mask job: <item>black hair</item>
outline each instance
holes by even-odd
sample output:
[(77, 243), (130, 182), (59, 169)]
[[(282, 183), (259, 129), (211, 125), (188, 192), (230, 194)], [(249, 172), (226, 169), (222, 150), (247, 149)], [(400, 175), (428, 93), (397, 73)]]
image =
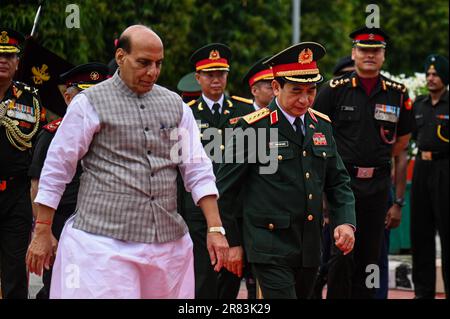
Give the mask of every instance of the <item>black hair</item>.
[(283, 89), (286, 82), (286, 80), (284, 78), (280, 77), (276, 77), (273, 79), (279, 83), (281, 88)]
[(117, 47), (117, 49), (121, 48), (122, 49), (127, 53), (130, 53), (131, 51), (131, 40), (129, 36), (127, 35), (121, 35), (118, 40)]

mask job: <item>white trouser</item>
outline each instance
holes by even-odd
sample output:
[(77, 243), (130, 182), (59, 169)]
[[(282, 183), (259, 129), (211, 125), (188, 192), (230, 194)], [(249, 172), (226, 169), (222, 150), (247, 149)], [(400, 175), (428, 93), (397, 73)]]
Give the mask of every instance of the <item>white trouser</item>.
[(193, 246), (192, 241), (188, 233), (178, 240), (166, 243), (155, 243), (149, 244), (123, 241), (82, 231), (72, 227), (74, 215), (67, 222), (63, 230), (59, 243), (52, 275), (50, 298), (78, 299), (93, 298), (122, 298), (126, 299), (153, 298), (163, 299), (170, 298), (185, 299), (194, 298), (195, 286), (193, 264)]

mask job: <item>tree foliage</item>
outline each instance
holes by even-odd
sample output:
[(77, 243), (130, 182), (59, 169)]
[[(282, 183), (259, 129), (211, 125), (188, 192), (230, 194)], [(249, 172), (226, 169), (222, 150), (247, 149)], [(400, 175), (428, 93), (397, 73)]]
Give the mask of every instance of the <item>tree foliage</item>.
[[(248, 91), (241, 81), (248, 67), (261, 57), (278, 52), (291, 44), (292, 28), (291, 24), (292, 4), (290, 0), (231, 0), (227, 1), (215, 0), (123, 0), (119, 1), (103, 0), (78, 0), (81, 28), (66, 29), (66, 20), (70, 12), (66, 12), (66, 7), (75, 1), (57, 0), (47, 0), (45, 4), (40, 23), (37, 38), (41, 44), (74, 64), (96, 61), (107, 63), (113, 56), (114, 40), (126, 26), (137, 23), (149, 25), (161, 36), (165, 45), (165, 60), (160, 83), (174, 89), (180, 77), (193, 69), (188, 60), (193, 51), (209, 42), (223, 42), (231, 47), (233, 54), (228, 90), (234, 94), (248, 95)], [(385, 69), (394, 74), (402, 73), (409, 74), (423, 69), (423, 60), (431, 52), (448, 55), (448, 33), (449, 11), (447, 0), (436, 0), (431, 3), (424, 0), (377, 0), (381, 15), (380, 24), (392, 38), (387, 49)], [(318, 1), (302, 1), (301, 14), (301, 41), (315, 41), (324, 45), (328, 53), (319, 64), (323, 72), (329, 77), (335, 62), (341, 57), (351, 53), (351, 42), (348, 35), (351, 31), (364, 24), (367, 14), (365, 10), (369, 2), (358, 0), (322, 0)], [(0, 24), (30, 34), (39, 1), (22, 1), (0, 0)]]

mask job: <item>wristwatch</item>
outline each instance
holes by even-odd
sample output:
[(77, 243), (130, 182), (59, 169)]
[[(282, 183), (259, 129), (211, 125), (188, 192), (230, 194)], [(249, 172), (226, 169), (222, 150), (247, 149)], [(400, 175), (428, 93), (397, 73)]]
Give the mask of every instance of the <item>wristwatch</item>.
[(208, 229), (208, 233), (221, 233), (223, 235), (227, 234), (226, 233), (224, 227), (220, 226), (215, 226), (217, 227), (209, 227)]
[(400, 198), (395, 199), (394, 204), (396, 204), (401, 207), (404, 207), (405, 203), (405, 202), (404, 198), (400, 197)]

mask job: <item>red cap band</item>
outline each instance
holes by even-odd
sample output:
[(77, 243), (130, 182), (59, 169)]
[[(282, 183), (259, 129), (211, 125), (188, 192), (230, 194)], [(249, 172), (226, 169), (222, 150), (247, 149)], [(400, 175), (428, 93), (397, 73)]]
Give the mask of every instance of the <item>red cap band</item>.
[(273, 79), (273, 73), (272, 69), (267, 69), (262, 71), (261, 71), (252, 76), (249, 80), (249, 84), (250, 88), (255, 82), (266, 79)]
[(359, 41), (363, 40), (380, 41), (385, 42), (385, 38), (383, 36), (376, 34), (372, 34), (372, 33), (370, 34), (361, 34), (357, 35), (354, 39), (355, 41)]
[(221, 59), (207, 59), (201, 60), (196, 63), (196, 71), (199, 71), (208, 68), (216, 67), (229, 68), (228, 60), (224, 58), (219, 58)]

